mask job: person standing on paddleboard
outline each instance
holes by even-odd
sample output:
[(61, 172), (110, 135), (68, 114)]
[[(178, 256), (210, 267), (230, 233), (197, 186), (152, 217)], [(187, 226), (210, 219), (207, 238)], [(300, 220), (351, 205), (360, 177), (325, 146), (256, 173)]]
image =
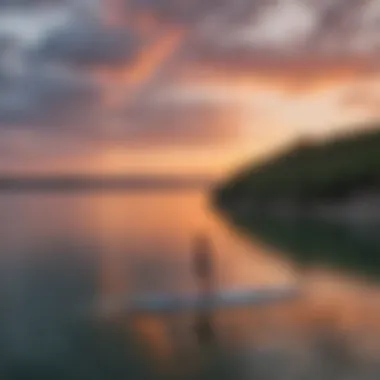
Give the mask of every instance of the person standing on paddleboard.
[(200, 291), (203, 293), (207, 293), (212, 290), (213, 274), (213, 254), (211, 245), (209, 239), (206, 235), (199, 235), (196, 239), (194, 244), (193, 259), (194, 271), (195, 275), (199, 281), (200, 285)]
[[(193, 269), (196, 277), (199, 282), (199, 287), (200, 297), (206, 297), (210, 295), (213, 290), (213, 274), (214, 270), (213, 265), (213, 252), (209, 238), (205, 235), (199, 235), (195, 240), (192, 254), (193, 256)], [(205, 310), (200, 310), (197, 315), (194, 327), (199, 343), (203, 345), (212, 343), (215, 339), (215, 334), (212, 321), (212, 313), (207, 309)]]

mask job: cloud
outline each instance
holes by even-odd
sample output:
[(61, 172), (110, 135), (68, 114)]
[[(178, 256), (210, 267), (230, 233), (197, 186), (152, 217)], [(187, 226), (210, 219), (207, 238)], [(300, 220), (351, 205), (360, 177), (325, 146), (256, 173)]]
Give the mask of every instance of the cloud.
[(134, 11), (148, 11), (156, 15), (157, 18), (169, 22), (185, 23), (186, 24), (198, 21), (213, 10), (215, 10), (219, 7), (224, 5), (227, 1), (223, 0), (217, 0), (212, 2), (201, 0), (194, 0), (190, 1), (186, 0), (126, 0), (128, 7)]
[(90, 80), (86, 80), (84, 76), (79, 76), (61, 69), (50, 68), (44, 67), (41, 70), (35, 67), (17, 76), (11, 77), (0, 73), (0, 78), (3, 77), (4, 84), (0, 90), (0, 123), (7, 127), (19, 125), (21, 127), (27, 126), (37, 128), (49, 126), (54, 127), (68, 125), (73, 123), (78, 124), (85, 114), (89, 114), (94, 105), (99, 98), (99, 90)]
[[(380, 23), (372, 20), (380, 20), (380, 7), (376, 6), (377, 0), (360, 1), (346, 0), (321, 1), (317, 0), (280, 0), (275, 2), (259, 0), (255, 2), (241, 1), (231, 2), (231, 6), (219, 13), (219, 17), (210, 18), (196, 34), (191, 55), (193, 62), (205, 66), (236, 70), (243, 68), (252, 73), (259, 72), (285, 72), (289, 75), (298, 75), (297, 70), (314, 74), (333, 66), (340, 65), (346, 67), (350, 65), (366, 70), (368, 65), (372, 70), (378, 62)], [(240, 4), (239, 17), (231, 18), (234, 11), (232, 4)], [(370, 13), (372, 22), (367, 21)]]
[(31, 12), (23, 8), (15, 8), (14, 4), (10, 12), (0, 13), (0, 128), (5, 129), (18, 127), (33, 130), (42, 128), (69, 125), (80, 121), (82, 117), (80, 110), (86, 110), (95, 99), (99, 90), (96, 88), (96, 84), (87, 74), (78, 72), (62, 65), (42, 58), (38, 50), (42, 40), (56, 29), (64, 25), (63, 20), (69, 15), (60, 8), (32, 8)]
[(280, 2), (276, 4), (268, 7), (262, 11), (260, 17), (255, 22), (244, 24), (227, 34), (224, 39), (223, 44), (229, 45), (242, 46), (271, 49), (275, 49), (279, 51), (297, 46), (303, 43), (308, 36), (315, 28), (317, 19), (315, 13), (312, 8), (301, 2)]
[[(204, 100), (211, 94), (193, 92), (191, 101), (176, 102), (176, 89), (167, 104), (153, 104), (145, 101), (174, 83), (181, 82), (186, 87), (194, 80), (211, 86), (215, 83), (229, 85), (260, 82), (265, 78), (278, 88), (283, 83), (294, 91), (311, 83), (313, 78), (324, 76), (337, 78), (343, 70), (350, 75), (371, 70), (377, 62), (374, 36), (379, 36), (380, 29), (373, 20), (380, 9), (373, 6), (375, 0), (353, 3), (353, 0), (255, 0), (220, 0), (212, 2), (201, 0), (126, 0), (112, 1), (80, 0), (0, 0), (0, 132), (19, 129), (33, 133), (44, 142), (48, 135), (60, 141), (78, 142), (83, 146), (109, 144), (120, 142), (126, 149), (158, 147), (199, 147), (222, 146), (239, 138), (236, 104), (241, 100), (229, 102), (228, 98), (218, 97), (219, 105)], [(139, 54), (142, 49), (150, 49), (142, 43), (153, 41), (155, 36), (149, 34), (154, 29), (158, 37), (180, 33), (181, 54), (177, 53), (176, 59), (171, 59), (175, 49), (164, 44), (153, 54)], [(158, 22), (140, 37), (139, 16), (145, 12)], [(109, 94), (109, 99), (119, 98), (118, 107), (109, 110), (104, 100)], [(104, 16), (110, 8), (119, 18), (119, 23), (113, 23)], [(356, 54), (362, 40), (369, 41), (365, 55)], [(183, 81), (185, 70), (191, 74)], [(138, 60), (148, 56), (144, 63)]]
[(186, 102), (181, 104), (176, 103), (148, 104), (140, 104), (138, 108), (129, 109), (122, 117), (126, 121), (126, 125), (120, 134), (120, 140), (124, 143), (126, 147), (135, 148), (149, 147), (156, 148), (207, 147), (218, 147), (233, 143), (238, 138), (240, 130), (234, 123), (237, 119), (236, 112), (236, 108), (226, 106), (222, 108), (217, 104), (208, 104), (202, 103)]
[(39, 5), (56, 4), (67, 2), (67, 0), (0, 0), (0, 7), (9, 8), (19, 8), (33, 6)]
[(48, 36), (41, 46), (39, 52), (41, 59), (57, 61), (61, 63), (83, 66), (103, 66), (124, 65), (132, 60), (137, 53), (139, 44), (137, 38), (130, 30), (126, 29), (107, 28), (99, 25), (74, 25), (55, 32)]
[(63, 3), (52, 6), (44, 4), (40, 4), (33, 6), (25, 7), (9, 6), (0, 8), (0, 36), (10, 38), (15, 40), (26, 49), (34, 49), (41, 41), (44, 38), (55, 30), (63, 27), (76, 17), (73, 8), (67, 4)]
[(63, 129), (67, 130), (77, 128), (79, 135), (85, 129), (99, 125), (99, 113), (102, 89), (95, 75), (89, 70), (83, 70), (78, 68), (89, 68), (96, 65), (112, 67), (129, 64), (136, 52), (138, 43), (131, 31), (125, 28), (108, 28), (102, 24), (101, 19), (94, 18), (96, 2), (56, 1), (0, 2), (3, 9), (0, 13), (0, 122), (1, 128), (30, 127), (40, 133), (40, 128), (54, 130), (58, 133)]

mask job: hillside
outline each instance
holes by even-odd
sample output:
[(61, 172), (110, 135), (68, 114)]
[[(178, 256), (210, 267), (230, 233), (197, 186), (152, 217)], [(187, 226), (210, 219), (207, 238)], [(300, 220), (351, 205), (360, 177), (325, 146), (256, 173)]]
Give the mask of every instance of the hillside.
[(257, 200), (261, 203), (283, 200), (305, 203), (318, 203), (340, 201), (357, 196), (359, 194), (380, 194), (380, 128), (371, 127), (360, 133), (340, 136), (328, 141), (322, 142), (303, 141), (260, 164), (249, 165), (237, 173), (232, 179), (220, 186), (216, 193), (217, 202), (222, 205), (227, 203)]

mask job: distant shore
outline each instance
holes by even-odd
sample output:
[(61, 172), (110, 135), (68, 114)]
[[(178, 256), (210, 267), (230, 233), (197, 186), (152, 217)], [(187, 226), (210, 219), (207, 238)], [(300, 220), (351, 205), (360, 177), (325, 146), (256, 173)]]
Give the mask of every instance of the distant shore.
[(325, 142), (302, 141), (261, 163), (248, 165), (219, 187), (215, 193), (215, 201), (223, 209), (247, 215), (264, 215), (291, 220), (305, 217), (342, 223), (380, 223), (380, 123), (376, 128), (372, 126), (357, 134), (344, 135)]
[(0, 191), (9, 191), (13, 192), (26, 191), (99, 191), (106, 190), (119, 191), (128, 190), (174, 190), (207, 188), (212, 186), (214, 182), (212, 179), (205, 177), (146, 175), (130, 175), (108, 176), (84, 175), (68, 175), (46, 176), (33, 176), (0, 176)]

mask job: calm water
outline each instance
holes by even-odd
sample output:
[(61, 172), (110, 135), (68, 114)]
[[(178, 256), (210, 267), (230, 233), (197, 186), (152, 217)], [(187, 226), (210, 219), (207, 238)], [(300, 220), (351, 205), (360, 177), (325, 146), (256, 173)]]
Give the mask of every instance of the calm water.
[[(370, 281), (359, 273), (323, 264), (314, 264), (301, 268), (297, 261), (255, 238), (240, 233), (209, 208), (207, 198), (203, 192), (187, 191), (180, 193), (168, 192), (81, 194), (0, 194), (0, 238), (1, 260), (0, 295), (2, 310), (0, 317), (0, 379), (171, 379), (377, 379), (380, 375), (380, 291), (376, 280)], [(93, 310), (94, 303), (119, 295), (163, 293), (192, 293), (196, 288), (190, 269), (192, 237), (203, 230), (211, 235), (215, 249), (216, 271), (216, 287), (222, 289), (260, 287), (298, 282), (304, 291), (300, 299), (284, 303), (215, 313), (212, 318), (216, 340), (207, 345), (199, 344), (193, 328), (195, 314), (162, 317), (129, 315), (116, 312), (106, 318), (100, 318)]]

